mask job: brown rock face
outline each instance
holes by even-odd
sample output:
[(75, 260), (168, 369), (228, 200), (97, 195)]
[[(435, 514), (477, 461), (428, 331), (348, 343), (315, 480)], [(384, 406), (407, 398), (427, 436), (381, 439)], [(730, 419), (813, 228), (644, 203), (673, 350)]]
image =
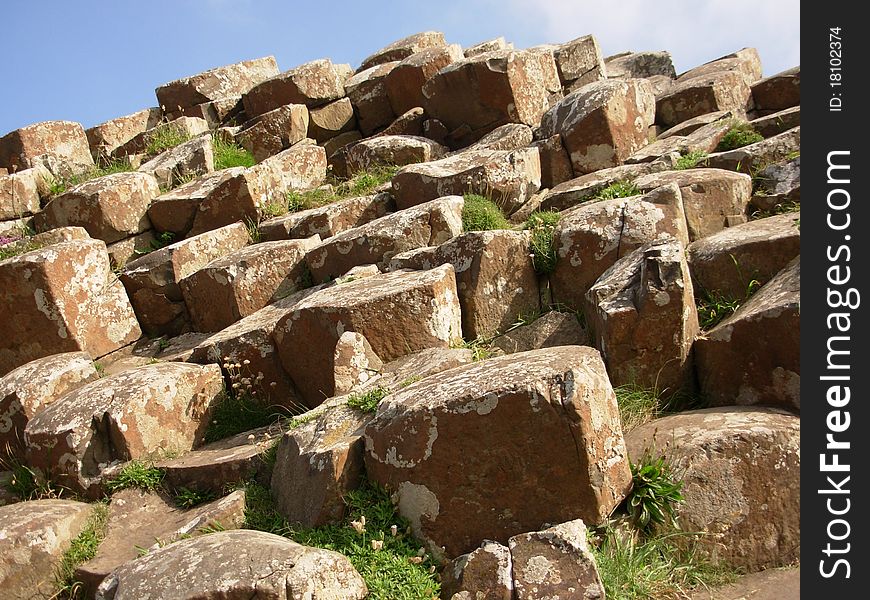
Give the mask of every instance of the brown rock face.
[(575, 598), (579, 600), (603, 600), (605, 596), (603, 584), (599, 575), (595, 559), (588, 547), (586, 527), (581, 519), (577, 519), (540, 531), (521, 534), (513, 537), (508, 541), (513, 565), (512, 572), (517, 600), (535, 600), (541, 598)]
[(262, 241), (272, 241), (305, 238), (317, 235), (325, 239), (352, 228), (358, 227), (383, 216), (395, 208), (392, 198), (388, 192), (369, 196), (354, 197), (328, 204), (322, 207), (310, 209), (271, 219), (260, 224), (259, 228)]
[(711, 154), (707, 159), (707, 164), (711, 167), (728, 170), (733, 170), (748, 174), (758, 171), (772, 164), (786, 161), (794, 152), (800, 152), (800, 127), (798, 126), (764, 140), (733, 150)]
[(254, 123), (242, 130), (237, 137), (239, 143), (254, 155), (255, 160), (259, 162), (288, 148), (294, 144), (306, 138), (309, 124), (309, 110), (304, 104), (287, 104), (258, 116)]
[(346, 394), (369, 381), (381, 371), (383, 363), (374, 351), (366, 338), (359, 333), (347, 331), (342, 334), (336, 344), (333, 360), (335, 381), (334, 390), (337, 395)]
[(185, 116), (176, 118), (170, 122), (162, 121), (150, 129), (136, 135), (128, 141), (120, 145), (112, 151), (112, 157), (117, 158), (127, 157), (134, 155), (148, 153), (150, 143), (171, 132), (178, 136), (189, 139), (194, 138), (210, 131), (209, 123), (205, 119)]
[(727, 407), (687, 412), (654, 420), (633, 430), (625, 439), (633, 460), (638, 461), (647, 447), (655, 456), (664, 455), (681, 475), (684, 500), (678, 507), (678, 520), (682, 530), (706, 533), (697, 539), (696, 552), (717, 563), (753, 571), (792, 564), (800, 556), (800, 494), (794, 493), (800, 486), (800, 419), (783, 411), (759, 408)]
[(276, 75), (260, 83), (244, 94), (242, 98), (247, 116), (252, 118), (284, 105), (293, 104), (301, 104), (312, 107), (324, 104), (344, 96), (344, 79), (339, 69), (328, 59), (320, 59), (306, 63), (288, 71)]
[(27, 169), (11, 174), (0, 174), (0, 220), (15, 219), (36, 213), (40, 210), (40, 201), (39, 188), (41, 175), (37, 169)]
[(368, 593), (365, 583), (347, 558), (335, 552), (302, 546), (283, 537), (259, 531), (238, 530), (220, 532), (185, 540), (163, 547), (118, 568), (109, 575), (97, 591), (98, 600), (138, 600), (144, 598), (248, 598), (257, 597), (281, 599), (298, 598), (345, 598), (349, 600), (362, 600)]
[(75, 579), (83, 582), (86, 593), (94, 594), (98, 586), (111, 571), (139, 557), (141, 548), (151, 551), (178, 540), (203, 535), (206, 528), (234, 529), (244, 524), (245, 492), (239, 489), (225, 497), (189, 510), (178, 509), (167, 497), (134, 489), (127, 489), (114, 494), (110, 502), (106, 535), (100, 544), (96, 556), (75, 568)]
[(0, 262), (0, 304), (10, 308), (15, 317), (0, 319), (0, 373), (5, 374), (14, 368), (32, 360), (56, 353), (83, 350), (93, 357), (99, 357), (139, 339), (141, 332), (123, 288), (112, 275), (104, 242), (97, 240), (80, 240), (56, 244)]
[(513, 329), (503, 335), (498, 336), (492, 344), (507, 354), (560, 346), (575, 345), (589, 345), (589, 337), (585, 328), (581, 326), (575, 314), (551, 311), (537, 319), (532, 323)]
[(47, 121), (30, 125), (13, 131), (0, 138), (0, 166), (12, 171), (19, 171), (36, 166), (42, 162), (36, 158), (45, 156), (49, 164), (58, 166), (51, 169), (55, 176), (81, 173), (94, 166), (84, 129), (80, 124), (68, 121)]
[(509, 49), (513, 49), (514, 47), (513, 43), (507, 42), (503, 36), (499, 36), (499, 37), (483, 41), (466, 48), (463, 55), (469, 58), (480, 54)]
[(576, 176), (619, 165), (648, 141), (647, 132), (649, 126), (653, 124), (655, 99), (651, 87), (643, 80), (605, 80), (589, 84), (568, 95), (549, 110), (542, 120), (542, 131), (547, 137), (559, 133), (569, 155)]
[(793, 259), (800, 254), (800, 231), (796, 223), (800, 218), (800, 212), (764, 218), (728, 228), (692, 243), (687, 250), (689, 265), (698, 296), (706, 292), (720, 294), (728, 298), (744, 299), (753, 279), (762, 285), (766, 283), (782, 270)]
[(347, 172), (350, 177), (355, 173), (381, 165), (393, 165), (400, 166), (418, 163), (423, 163), (443, 158), (449, 150), (445, 147), (427, 138), (415, 136), (392, 135), (388, 136), (380, 136), (361, 141), (350, 148), (347, 154)]
[(321, 107), (309, 110), (309, 118), (308, 135), (317, 141), (321, 145), (341, 134), (353, 130), (356, 126), (356, 122), (351, 101), (346, 97)]
[(105, 176), (80, 184), (49, 202), (40, 217), (40, 226), (46, 230), (67, 226), (82, 226), (91, 237), (111, 243), (143, 232), (151, 227), (147, 212), (150, 202), (160, 194), (158, 182), (151, 174), (135, 172), (125, 172)]
[(261, 82), (278, 74), (278, 68), (274, 57), (269, 56), (212, 69), (199, 74), (166, 83), (155, 90), (159, 104), (168, 112), (194, 106), (223, 98), (242, 95)]
[[(409, 519), (416, 534), (449, 557), (473, 550), (484, 539), (506, 542), (509, 537), (544, 523), (580, 517), (591, 523), (601, 523), (626, 494), (631, 480), (615, 399), (597, 350), (571, 346), (510, 355), (457, 368), (413, 384), (385, 398), (365, 432), (367, 476), (396, 492), (400, 512)], [(518, 436), (514, 425), (521, 421), (526, 433)], [(419, 433), (411, 438), (405, 433), (413, 428)]]
[(136, 137), (157, 126), (161, 118), (161, 110), (157, 107), (142, 110), (132, 114), (112, 119), (85, 131), (93, 157), (109, 157), (113, 151)]
[(446, 43), (442, 32), (426, 31), (403, 38), (392, 43), (364, 59), (356, 73), (364, 71), (372, 67), (389, 62), (402, 60), (428, 48), (446, 47)]
[(636, 179), (635, 184), (642, 190), (647, 191), (663, 185), (674, 184), (680, 187), (690, 240), (697, 240), (720, 231), (729, 226), (747, 222), (747, 207), (752, 195), (752, 179), (744, 174), (718, 169), (699, 168), (676, 171), (668, 171), (650, 174)]
[(441, 69), (454, 62), (463, 59), (463, 54), (459, 45), (452, 44), (448, 46), (440, 46), (424, 49), (411, 55), (404, 59), (386, 76), (385, 83), (388, 97), (394, 113), (400, 115), (413, 108), (424, 106), (423, 85)]
[(386, 78), (391, 71), (398, 65), (398, 61), (391, 61), (359, 71), (352, 77), (345, 82), (345, 91), (352, 104), (357, 116), (357, 120), (360, 130), (364, 136), (369, 136), (390, 124), (396, 116), (392, 109), (387, 92)]
[(445, 196), (475, 193), (492, 197), (509, 214), (518, 208), (541, 187), (541, 174), (540, 158), (535, 148), (525, 148), (517, 151), (469, 150), (437, 161), (404, 167), (392, 179), (392, 188), (397, 206), (402, 209)]
[(69, 391), (97, 378), (98, 374), (90, 357), (85, 352), (69, 352), (49, 356), (29, 362), (11, 371), (0, 379), (0, 455), (5, 457), (7, 453), (12, 457), (21, 460), (24, 456), (23, 432), (28, 422), (34, 415)]
[(200, 176), (214, 171), (214, 151), (211, 135), (202, 135), (166, 151), (140, 166), (138, 171), (154, 175), (162, 188), (170, 188), (178, 185), (191, 176)]
[(385, 267), (394, 255), (414, 248), (438, 245), (458, 235), (462, 230), (461, 217), (464, 200), (457, 196), (448, 196), (388, 215), (356, 228), (345, 231), (329, 238), (308, 252), (306, 259), (315, 282), (321, 282), (345, 274), (353, 267), (366, 264), (378, 264)]
[(755, 48), (744, 48), (738, 51), (714, 60), (689, 70), (678, 77), (678, 82), (722, 72), (731, 72), (739, 75), (749, 87), (761, 78), (762, 68), (760, 57)]
[(530, 145), (538, 150), (541, 167), (541, 188), (551, 189), (560, 184), (574, 178), (573, 169), (570, 158), (561, 140), (561, 136), (557, 134), (544, 140), (536, 141)]
[(272, 195), (276, 188), (280, 197), (287, 190), (298, 190), (302, 191), (312, 189), (321, 185), (326, 177), (327, 171), (327, 163), (325, 150), (320, 146), (307, 142), (303, 141), (267, 159), (251, 168), (255, 172), (268, 171), (269, 175), (262, 173), (258, 176), (266, 180), (276, 182), (266, 186), (266, 194), (263, 203), (274, 199)]
[(676, 80), (676, 74), (670, 53), (665, 51), (657, 52), (633, 52), (606, 58), (605, 60), (607, 77), (624, 79), (635, 78), (647, 78), (657, 76), (663, 76)]
[(800, 263), (799, 256), (755, 294), (730, 317), (697, 339), (695, 348), (698, 379), (704, 396), (714, 405), (766, 405), (783, 407), (792, 410), (800, 411)]
[(68, 500), (52, 500), (22, 502), (0, 507), (0, 570), (0, 584), (3, 588), (5, 597), (11, 600), (29, 600), (33, 598), (50, 597), (56, 590), (54, 575), (55, 567), (70, 544), (86, 526), (92, 507), (86, 503)]
[(800, 68), (799, 66), (761, 80), (752, 85), (752, 96), (755, 110), (767, 114), (800, 105)]
[(275, 300), (296, 291), (301, 287), (304, 269), (304, 255), (319, 239), (260, 243), (240, 249), (217, 259), (179, 282), (195, 331), (218, 331), (255, 312)]
[(646, 244), (618, 261), (599, 278), (586, 295), (585, 314), (608, 369), (611, 382), (615, 385), (635, 384), (670, 395), (681, 391), (690, 393), (695, 389), (690, 352), (699, 328), (693, 289), (682, 243), (673, 239), (664, 239)]
[(551, 53), (505, 50), (478, 55), (457, 61), (443, 68), (423, 85), (424, 107), (429, 115), (445, 124), (455, 141), (451, 146), (458, 147), (475, 141), (496, 127), (512, 122), (536, 127), (548, 108), (548, 95), (556, 90), (548, 89), (553, 80), (558, 81), (555, 63)]
[(511, 553), (507, 547), (499, 543), (487, 540), (478, 548), (449, 562), (442, 573), (442, 598), (452, 598), (461, 592), (469, 594), (469, 598), (484, 600), (513, 600), (514, 594)]
[(305, 527), (315, 527), (340, 520), (347, 510), (342, 496), (358, 486), (363, 472), (364, 443), (361, 431), (372, 416), (347, 406), (345, 396), (327, 402), (319, 408), (320, 416), (284, 434), (279, 445), (271, 482), (272, 493), (279, 511), (292, 523), (297, 523)]
[(294, 310), (280, 319), (273, 334), (284, 369), (288, 372), (308, 405), (315, 406), (334, 394), (334, 348), (342, 333), (352, 331), (364, 335), (379, 358), (388, 362), (422, 349), (432, 347), (447, 347), (461, 338), (460, 312), (453, 269), (449, 264), (432, 270), (421, 272), (398, 271), (344, 283), (312, 294), (295, 306)]
[(753, 120), (750, 123), (755, 130), (766, 138), (772, 137), (781, 133), (783, 133), (800, 125), (800, 106), (791, 107)]
[(554, 246), (557, 250), (556, 268), (550, 277), (553, 295), (557, 302), (576, 308), (583, 306), (585, 294), (600, 276), (618, 260), (648, 242), (664, 237), (675, 238), (687, 245), (686, 227), (680, 191), (675, 185), (667, 185), (640, 197), (599, 201), (585, 204), (565, 213), (555, 231)]
[(586, 35), (558, 46), (554, 52), (554, 56), (558, 70), (560, 81), (565, 85), (579, 81), (581, 86), (604, 78), (606, 74), (606, 69), (597, 40), (591, 35)]
[(188, 314), (178, 282), (206, 265), (213, 260), (247, 245), (249, 240), (247, 230), (241, 222), (180, 241), (128, 263), (119, 277), (130, 297), (130, 301), (144, 330), (151, 335), (177, 335), (188, 327)]
[(671, 127), (688, 119), (712, 112), (726, 110), (746, 112), (751, 95), (751, 91), (743, 76), (739, 72), (727, 71), (715, 71), (708, 75), (700, 75), (685, 79), (681, 77), (671, 89), (658, 97), (656, 101), (656, 122), (666, 127)]
[(99, 497), (104, 472), (110, 466), (127, 460), (145, 458), (159, 451), (185, 452), (192, 448), (205, 430), (212, 403), (223, 390), (223, 379), (219, 368), (214, 365), (204, 366), (165, 362), (138, 367), (93, 382), (70, 392), (40, 412), (28, 423), (25, 433), (28, 462), (59, 483), (90, 497)]

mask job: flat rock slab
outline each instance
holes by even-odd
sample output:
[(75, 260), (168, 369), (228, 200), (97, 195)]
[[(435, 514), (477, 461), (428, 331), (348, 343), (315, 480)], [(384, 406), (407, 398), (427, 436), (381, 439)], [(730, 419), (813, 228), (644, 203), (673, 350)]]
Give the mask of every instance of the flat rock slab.
[(541, 188), (541, 167), (538, 151), (534, 147), (513, 151), (502, 151), (483, 149), (465, 151), (436, 161), (403, 167), (392, 179), (392, 189), (398, 208), (403, 209), (444, 196), (471, 193), (483, 195), (494, 199), (508, 215), (517, 209), (531, 196)]
[(0, 166), (12, 171), (19, 171), (37, 166), (47, 158), (53, 174), (57, 176), (81, 173), (94, 166), (85, 132), (79, 123), (67, 121), (46, 121), (32, 124), (8, 133), (0, 139)]
[(0, 319), (0, 374), (5, 374), (14, 368), (32, 360), (56, 353), (81, 350), (93, 357), (99, 357), (135, 341), (142, 333), (123, 287), (112, 274), (105, 244), (98, 240), (76, 240), (47, 246), (0, 262), (0, 304), (9, 308), (16, 317)]
[(304, 104), (287, 104), (265, 113), (248, 123), (243, 130), (234, 137), (242, 146), (253, 154), (255, 160), (259, 162), (288, 148), (307, 137), (309, 123), (309, 110)]
[(361, 171), (365, 171), (383, 165), (392, 165), (401, 166), (418, 163), (423, 163), (443, 158), (448, 151), (447, 148), (429, 139), (417, 136), (399, 135), (390, 135), (374, 137), (357, 143), (347, 152), (347, 171), (349, 176)]
[(23, 458), (25, 449), (23, 436), (26, 425), (33, 416), (69, 391), (98, 378), (98, 373), (90, 356), (83, 352), (69, 352), (49, 356), (29, 362), (11, 371), (0, 379), (0, 456), (4, 456), (8, 453), (19, 460)]
[(459, 196), (447, 196), (390, 214), (353, 229), (347, 230), (327, 239), (309, 251), (305, 258), (315, 282), (323, 282), (347, 273), (353, 267), (368, 264), (377, 264), (385, 268), (394, 255), (416, 248), (438, 245), (458, 235), (462, 229), (462, 211), (465, 201)]
[(800, 104), (800, 66), (784, 71), (756, 82), (751, 87), (754, 106), (755, 110), (765, 114), (780, 111)]
[(585, 327), (579, 323), (576, 314), (556, 311), (550, 311), (529, 324), (512, 329), (494, 339), (492, 344), (507, 354), (560, 346), (573, 345), (589, 345), (589, 336)]
[(95, 158), (100, 157), (109, 157), (115, 149), (125, 144), (137, 136), (142, 134), (158, 125), (162, 115), (159, 107), (152, 107), (137, 112), (112, 119), (90, 128), (85, 131), (92, 154)]
[(223, 391), (223, 380), (220, 369), (214, 365), (204, 366), (167, 362), (147, 365), (95, 381), (72, 391), (53, 403), (30, 420), (25, 431), (28, 462), (59, 483), (91, 497), (99, 495), (103, 472), (117, 462), (149, 457), (158, 452), (185, 452), (193, 448), (204, 432), (212, 404)]
[(734, 314), (703, 334), (695, 343), (695, 355), (698, 379), (703, 394), (713, 406), (730, 405), (763, 405), (783, 407), (792, 410), (800, 411), (800, 257), (798, 256), (740, 307)]
[(156, 93), (158, 101), (165, 111), (173, 111), (232, 96), (240, 96), (262, 81), (278, 74), (278, 68), (274, 56), (265, 57), (215, 68), (198, 74), (169, 82), (157, 88)]
[(236, 529), (244, 524), (245, 492), (239, 489), (225, 497), (188, 510), (179, 509), (167, 497), (135, 489), (126, 489), (113, 495), (109, 507), (106, 535), (100, 544), (96, 556), (75, 569), (75, 578), (83, 582), (86, 590), (92, 595), (107, 575), (116, 568), (139, 557), (141, 549), (151, 551), (181, 539), (207, 534), (211, 529)]
[(153, 199), (160, 195), (157, 179), (147, 173), (130, 172), (112, 174), (86, 182), (75, 187), (50, 201), (38, 219), (40, 229), (51, 229), (67, 226), (81, 226), (94, 238), (110, 243), (141, 233), (152, 227), (147, 215), (147, 210)]
[(713, 153), (706, 158), (706, 165), (715, 168), (738, 171), (748, 174), (756, 172), (774, 163), (784, 162), (790, 159), (794, 154), (800, 152), (800, 127), (798, 126), (784, 132), (758, 142), (733, 150), (722, 152)]
[(144, 598), (161, 598), (167, 600), (192, 600), (196, 598), (246, 598), (259, 597), (292, 600), (306, 598), (345, 598), (349, 600), (362, 600), (368, 593), (365, 583), (347, 558), (335, 552), (307, 547), (276, 535), (258, 531), (237, 530), (216, 533), (183, 540), (154, 551), (117, 569), (102, 583), (95, 596), (99, 600), (140, 600)]
[(510, 550), (507, 546), (488, 540), (482, 543), (480, 547), (449, 562), (442, 572), (442, 598), (456, 599), (455, 594), (468, 594), (465, 598), (487, 600), (514, 600), (514, 584), (512, 574), (512, 563)]
[(92, 506), (86, 503), (68, 500), (34, 500), (0, 507), (0, 585), (4, 591), (4, 597), (13, 600), (29, 600), (33, 598), (49, 597), (56, 591), (54, 569), (71, 542), (85, 527), (92, 511)]
[(317, 234), (324, 240), (347, 230), (358, 227), (392, 212), (395, 207), (391, 194), (381, 193), (367, 196), (354, 197), (341, 200), (323, 206), (289, 214), (262, 222), (259, 227), (262, 241), (271, 241), (306, 238)]
[[(538, 527), (543, 523), (580, 517), (591, 523), (601, 523), (627, 494), (631, 479), (614, 394), (597, 350), (571, 346), (510, 355), (459, 367), (414, 383), (382, 399), (373, 421), (366, 427), (366, 469), (369, 477), (396, 493), (399, 510), (410, 521), (415, 534), (428, 543), (433, 552), (451, 557), (474, 550), (485, 538), (506, 543), (509, 537)], [(523, 435), (517, 435), (516, 422), (523, 422)]]
[(674, 86), (656, 99), (656, 122), (665, 127), (671, 127), (689, 119), (708, 113), (725, 110), (745, 112), (750, 101), (751, 91), (743, 76), (739, 72), (717, 71), (706, 75), (700, 75), (686, 79), (680, 78)]
[(800, 495), (794, 492), (800, 487), (800, 418), (776, 409), (737, 407), (724, 407), (687, 412), (654, 420), (634, 429), (627, 435), (626, 442), (633, 461), (639, 461), (647, 448), (656, 457), (662, 454), (682, 477), (684, 502), (678, 506), (678, 520), (683, 531), (707, 533), (697, 539), (695, 551), (717, 563), (752, 571), (793, 564), (800, 556)]
[(285, 72), (279, 73), (259, 83), (243, 94), (242, 99), (247, 117), (252, 118), (288, 104), (299, 104), (309, 106), (317, 106), (341, 98), (344, 94), (344, 78), (341, 70), (328, 59), (318, 59), (298, 66)]
[(364, 335), (377, 355), (386, 362), (429, 347), (447, 347), (461, 339), (460, 311), (453, 265), (445, 265), (431, 270), (419, 272), (397, 271), (355, 280), (315, 292), (303, 300), (278, 322), (273, 335), (284, 368), (290, 375), (308, 406), (315, 406), (334, 394), (334, 348), (342, 333), (353, 330)]
[(690, 271), (699, 297), (705, 292), (739, 300), (744, 299), (754, 279), (761, 286), (769, 281), (800, 253), (800, 211), (756, 220), (728, 228), (692, 243), (687, 249)]
[(691, 600), (780, 600), (784, 598), (800, 598), (800, 566), (796, 567), (771, 569), (741, 576), (736, 582), (717, 588), (695, 592), (691, 597)]
[(426, 49), (446, 46), (444, 33), (435, 31), (426, 31), (414, 34), (393, 42), (372, 54), (363, 60), (357, 72), (363, 71), (377, 65), (393, 61), (402, 60)]

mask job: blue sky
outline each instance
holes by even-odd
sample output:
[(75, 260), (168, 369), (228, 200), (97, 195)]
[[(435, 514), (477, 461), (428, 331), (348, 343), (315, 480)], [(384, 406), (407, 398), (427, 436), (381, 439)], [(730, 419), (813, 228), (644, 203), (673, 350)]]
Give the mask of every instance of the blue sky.
[(78, 121), (86, 127), (157, 104), (153, 89), (163, 83), (217, 66), (273, 54), (282, 70), (322, 57), (358, 66), (363, 58), (392, 41), (418, 31), (443, 30), (448, 41), (466, 46), (501, 35), (521, 48), (543, 43), (560, 43), (590, 33), (596, 36), (606, 55), (628, 50), (670, 50), (678, 72), (746, 46), (757, 47), (767, 76), (799, 64), (799, 0), (766, 0), (748, 5), (726, 0), (596, 0), (445, 0), (425, 2), (351, 2), (256, 0), (10, 0), (3, 8), (4, 61), (0, 99), (0, 135), (33, 122), (54, 119)]

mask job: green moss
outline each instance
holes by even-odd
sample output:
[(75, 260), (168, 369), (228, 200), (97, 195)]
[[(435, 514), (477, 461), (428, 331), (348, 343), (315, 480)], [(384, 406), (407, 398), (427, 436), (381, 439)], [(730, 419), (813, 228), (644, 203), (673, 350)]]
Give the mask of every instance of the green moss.
[(502, 229), (510, 229), (511, 226), (499, 207), (492, 200), (476, 194), (464, 194), (464, 205), (462, 213), (463, 231), (467, 232), (474, 231), (482, 231)]
[(690, 169), (695, 167), (707, 158), (707, 153), (702, 151), (692, 151), (682, 155), (676, 160), (674, 168), (677, 170), (681, 170)]

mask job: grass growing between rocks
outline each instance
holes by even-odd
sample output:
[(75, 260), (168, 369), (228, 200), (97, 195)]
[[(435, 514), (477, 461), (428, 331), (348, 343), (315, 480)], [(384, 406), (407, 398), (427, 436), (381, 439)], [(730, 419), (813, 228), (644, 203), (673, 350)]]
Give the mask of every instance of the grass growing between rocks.
[(724, 320), (732, 315), (761, 287), (761, 283), (756, 279), (752, 279), (747, 286), (745, 296), (741, 299), (728, 297), (716, 291), (705, 291), (697, 305), (698, 316), (701, 329), (705, 331), (713, 328)]
[(702, 151), (690, 151), (680, 156), (676, 161), (674, 166), (675, 170), (684, 170), (694, 168), (708, 157), (707, 153)]
[(390, 390), (382, 386), (378, 386), (362, 394), (354, 392), (349, 395), (347, 401), (348, 406), (364, 412), (374, 413), (377, 409), (378, 405), (382, 399), (389, 395)]
[(210, 423), (204, 435), (204, 443), (209, 443), (251, 430), (269, 425), (284, 418), (290, 417), (289, 411), (282, 406), (265, 404), (245, 391), (240, 392), (224, 393), (215, 404)]
[(524, 228), (530, 231), (531, 235), (530, 242), (530, 252), (532, 256), (535, 272), (546, 276), (555, 270), (557, 258), (557, 253), (554, 243), (554, 231), (562, 215), (557, 211), (534, 211), (525, 222)]
[(75, 579), (75, 571), (78, 566), (90, 560), (96, 556), (99, 546), (106, 534), (109, 512), (108, 504), (104, 501), (94, 504), (93, 511), (84, 529), (72, 542), (70, 548), (64, 553), (56, 570), (55, 576), (57, 591), (54, 597), (70, 600), (78, 600), (84, 597), (83, 584)]
[(78, 185), (97, 178), (113, 174), (125, 172), (131, 172), (135, 170), (126, 159), (116, 159), (102, 165), (97, 165), (83, 173), (61, 178), (56, 178), (49, 182), (49, 191), (51, 198), (60, 195)]
[(359, 488), (346, 495), (347, 514), (341, 522), (314, 528), (293, 527), (276, 511), (268, 489), (258, 484), (248, 484), (245, 516), (247, 528), (270, 532), (287, 537), (301, 544), (336, 551), (346, 556), (364, 579), (369, 589), (369, 598), (375, 600), (413, 599), (430, 600), (438, 595), (440, 585), (436, 578), (437, 564), (425, 554), (421, 544), (411, 536), (408, 521), (399, 516), (388, 492), (376, 484), (364, 480)]
[(748, 123), (734, 123), (729, 129), (720, 141), (716, 148), (717, 152), (729, 151), (749, 145), (764, 140), (763, 136), (759, 133)]
[(323, 187), (306, 191), (291, 191), (287, 193), (287, 208), (285, 212), (297, 212), (327, 205), (348, 198), (371, 195), (375, 189), (391, 180), (398, 171), (399, 167), (384, 165), (376, 165), (365, 171), (359, 172), (349, 179), (341, 181), (335, 180), (330, 181), (331, 188)]
[(4, 483), (6, 489), (23, 501), (43, 499), (60, 499), (66, 490), (54, 484), (12, 456), (7, 453), (7, 457), (0, 460), (0, 468), (10, 471), (10, 475)]
[(181, 487), (175, 491), (173, 498), (176, 506), (182, 509), (189, 509), (199, 505), (216, 499), (216, 494), (211, 491), (203, 491), (191, 489), (185, 487)]
[(239, 145), (235, 143), (229, 142), (218, 136), (213, 136), (214, 170), (217, 171), (229, 168), (238, 167), (244, 167), (248, 168), (253, 166), (257, 163), (252, 153)]
[(465, 340), (451, 345), (451, 348), (466, 349), (471, 350), (473, 361), (476, 362), (488, 359), (498, 355), (492, 344), (492, 338), (479, 337), (471, 340)]
[(192, 139), (192, 136), (177, 126), (172, 124), (156, 128), (149, 134), (145, 151), (150, 156), (155, 156), (167, 150), (175, 147)]
[[(28, 238), (7, 238), (0, 235), (0, 261), (9, 259), (31, 251), (41, 249), (43, 245)], [(4, 244), (3, 240), (7, 240)]]
[(750, 215), (750, 220), (756, 220), (773, 216), (795, 212), (799, 212), (801, 209), (800, 202), (789, 201), (780, 203), (767, 210), (763, 210), (761, 209), (753, 211)]
[(647, 389), (634, 385), (622, 385), (614, 388), (618, 404), (623, 431), (625, 433), (656, 418), (661, 413), (663, 406), (658, 394), (653, 390)]
[(607, 186), (595, 194), (590, 200), (606, 200), (636, 196), (641, 194), (641, 191), (634, 182), (626, 180), (615, 182)]
[(163, 479), (165, 474), (163, 470), (156, 467), (152, 464), (137, 460), (132, 460), (125, 465), (121, 470), (118, 475), (106, 482), (106, 487), (111, 494), (124, 489), (135, 488), (150, 492), (156, 491), (162, 487)]
[(475, 194), (464, 194), (464, 206), (462, 212), (463, 232), (483, 231), (513, 228), (496, 203), (486, 197)]

